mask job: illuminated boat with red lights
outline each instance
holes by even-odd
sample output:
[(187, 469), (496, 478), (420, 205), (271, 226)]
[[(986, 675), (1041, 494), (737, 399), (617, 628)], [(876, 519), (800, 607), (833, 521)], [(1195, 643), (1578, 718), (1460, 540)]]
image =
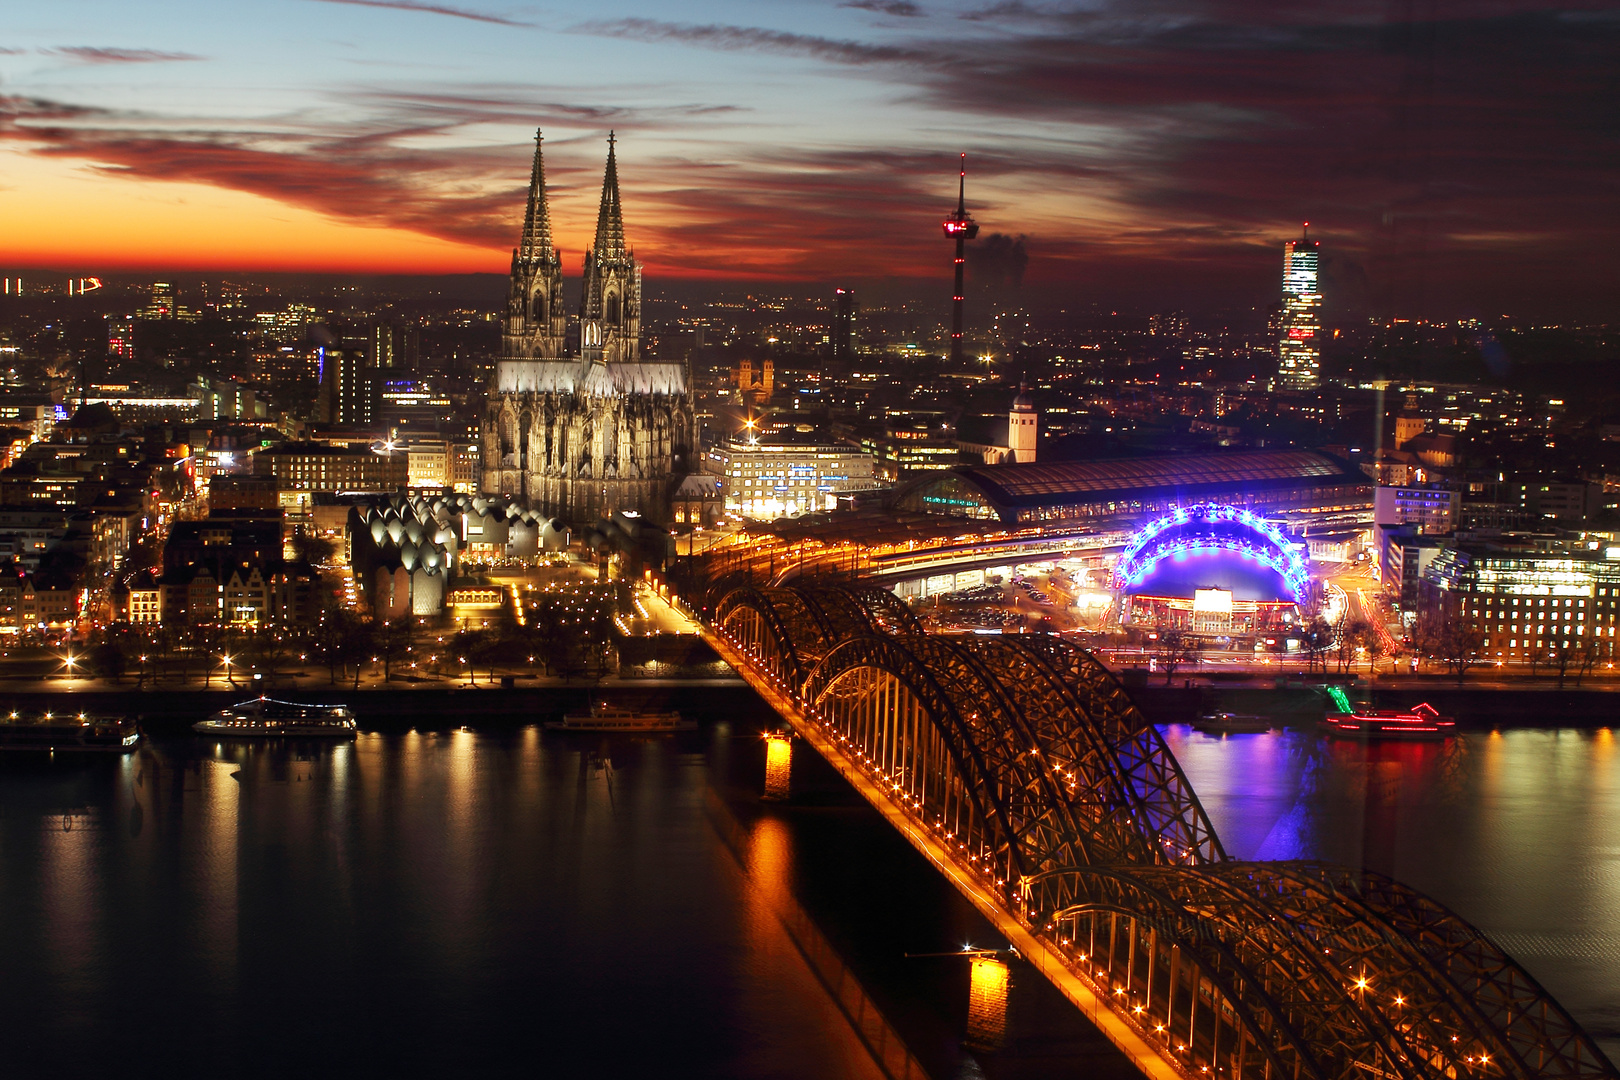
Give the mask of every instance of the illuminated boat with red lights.
[(1423, 703), (1408, 711), (1359, 708), (1348, 711), (1329, 713), (1321, 723), (1322, 730), (1332, 737), (1366, 739), (1443, 739), (1455, 733), (1455, 720), (1442, 716), (1429, 704)]
[(683, 719), (678, 712), (645, 712), (611, 705), (605, 702), (598, 702), (593, 704), (588, 714), (565, 715), (561, 722), (549, 722), (544, 725), (549, 730), (583, 732), (653, 733), (696, 730), (697, 721)]

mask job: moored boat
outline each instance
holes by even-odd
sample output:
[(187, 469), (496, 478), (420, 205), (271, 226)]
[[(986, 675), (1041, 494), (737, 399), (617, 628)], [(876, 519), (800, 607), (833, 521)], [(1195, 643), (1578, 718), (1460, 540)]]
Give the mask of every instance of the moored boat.
[(310, 704), (281, 701), (262, 696), (218, 711), (192, 726), (198, 733), (218, 736), (249, 737), (346, 738), (354, 736), (358, 725), (347, 705)]
[(1322, 730), (1331, 737), (1366, 739), (1439, 739), (1448, 737), (1455, 732), (1455, 719), (1443, 716), (1429, 704), (1423, 703), (1408, 711), (1360, 708), (1329, 713), (1321, 723)]
[(1264, 716), (1226, 712), (1217, 712), (1202, 716), (1192, 724), (1194, 730), (1209, 733), (1261, 733), (1270, 731), (1273, 725), (1270, 719)]
[(694, 730), (698, 726), (695, 721), (685, 720), (676, 711), (662, 712), (640, 711), (612, 705), (605, 702), (598, 702), (593, 704), (588, 714), (565, 714), (563, 721), (544, 724), (547, 729), (564, 731), (649, 733)]
[(88, 752), (93, 753), (130, 753), (137, 747), (142, 736), (134, 720), (121, 716), (95, 716), (83, 713), (60, 715), (48, 712), (35, 716), (24, 716), (12, 711), (7, 718), (0, 719), (0, 751)]

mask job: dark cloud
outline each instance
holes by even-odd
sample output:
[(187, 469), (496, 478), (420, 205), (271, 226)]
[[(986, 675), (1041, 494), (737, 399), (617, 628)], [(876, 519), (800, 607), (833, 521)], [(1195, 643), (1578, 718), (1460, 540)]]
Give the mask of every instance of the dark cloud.
[(925, 50), (907, 47), (872, 44), (757, 28), (718, 24), (698, 25), (672, 23), (642, 18), (582, 22), (573, 28), (573, 32), (648, 42), (672, 42), (725, 51), (746, 51), (793, 55), (843, 64), (859, 65), (913, 63), (932, 59), (932, 54)]
[[(408, 229), (439, 238), (501, 249), (512, 245), (521, 215), (533, 144), (423, 149), (420, 136), (450, 133), (463, 126), (489, 122), (555, 123), (575, 130), (583, 123), (616, 126), (623, 132), (671, 127), (727, 113), (726, 106), (672, 105), (646, 111), (599, 105), (525, 102), (521, 91), (490, 88), (491, 94), (370, 91), (361, 100), (384, 119), (350, 129), (295, 132), (188, 130), (177, 124), (34, 98), (0, 96), (0, 142), (9, 142), (39, 156), (83, 160), (109, 177), (200, 183), (253, 194), (363, 225)], [(597, 143), (585, 155), (548, 156), (548, 179), (553, 192), (598, 184), (605, 145)]]
[(516, 27), (528, 27), (534, 24), (514, 20), (509, 18), (442, 5), (418, 2), (414, 0), (315, 0), (317, 2), (397, 10), (401, 11), (436, 14), (485, 23)]
[(961, 13), (958, 17), (964, 20), (989, 22), (1000, 21), (1023, 21), (1040, 20), (1064, 16), (1069, 13), (1036, 6), (1017, 0), (1001, 0), (985, 7), (977, 8)]
[(1027, 236), (1021, 235), (1015, 237), (1000, 233), (992, 233), (969, 244), (966, 251), (969, 270), (978, 286), (994, 289), (1010, 286), (1015, 289), (1021, 285), (1030, 259), (1026, 249)]
[[(1251, 239), (1269, 233), (1278, 243), (1304, 219), (1316, 221), (1327, 242), (1366, 266), (1375, 305), (1388, 310), (1491, 303), (1533, 289), (1587, 303), (1602, 291), (1593, 283), (1620, 277), (1620, 108), (1620, 23), (1611, 12), (1570, 12), (1504, 1), (1426, 23), (1385, 19), (1382, 8), (1310, 9), (1279, 24), (1270, 9), (1233, 2), (1194, 10), (1162, 4), (1098, 6), (1083, 12), (1010, 3), (983, 10), (1009, 19), (1042, 17), (1040, 32), (1007, 30), (979, 41), (950, 63), (923, 68), (912, 84), (929, 104), (999, 120), (1085, 125), (1109, 132), (1104, 150), (1076, 151), (1098, 169), (1083, 190), (1132, 207), (1140, 226), (1110, 236), (1116, 258), (1152, 259), (1169, 249), (1190, 263), (1212, 260), (1271, 278), (1278, 248)], [(1232, 237), (1251, 238), (1234, 251)]]
[(42, 51), (48, 54), (66, 56), (83, 63), (98, 64), (143, 63), (201, 60), (205, 58), (195, 54), (147, 49), (130, 49), (106, 47), (66, 46)]
[(863, 10), (879, 14), (905, 18), (923, 17), (924, 11), (920, 6), (910, 0), (846, 0), (840, 7), (845, 8)]

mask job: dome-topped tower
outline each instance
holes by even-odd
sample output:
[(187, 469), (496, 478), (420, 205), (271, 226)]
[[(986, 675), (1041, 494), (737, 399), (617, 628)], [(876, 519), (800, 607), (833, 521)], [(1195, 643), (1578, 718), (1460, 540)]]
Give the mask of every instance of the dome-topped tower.
[(1028, 463), (1036, 461), (1038, 426), (1038, 417), (1027, 384), (1021, 381), (1019, 394), (1014, 399), (1008, 422), (1008, 444), (1014, 463)]

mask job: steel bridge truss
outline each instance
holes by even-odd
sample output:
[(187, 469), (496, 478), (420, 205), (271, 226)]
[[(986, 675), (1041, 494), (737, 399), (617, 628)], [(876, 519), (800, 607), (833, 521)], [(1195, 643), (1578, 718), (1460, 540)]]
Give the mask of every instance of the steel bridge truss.
[(1088, 653), (1051, 636), (931, 636), (895, 595), (879, 588), (747, 588), (732, 591), (717, 604), (711, 626), (723, 647), (776, 706), (857, 771), (867, 795), (924, 837), (918, 845), (947, 855), (975, 896), (992, 896), (1000, 922), (1037, 942), (1044, 970), (1082, 1006), (1104, 1003), (1108, 1016), (1092, 1016), (1149, 1073), (1207, 1080), (1377, 1080), (1381, 1078), (1620, 1077), (1567, 1012), (1482, 933), (1443, 906), (1383, 876), (1319, 863), (1230, 861), (1174, 757), (1113, 676)]

